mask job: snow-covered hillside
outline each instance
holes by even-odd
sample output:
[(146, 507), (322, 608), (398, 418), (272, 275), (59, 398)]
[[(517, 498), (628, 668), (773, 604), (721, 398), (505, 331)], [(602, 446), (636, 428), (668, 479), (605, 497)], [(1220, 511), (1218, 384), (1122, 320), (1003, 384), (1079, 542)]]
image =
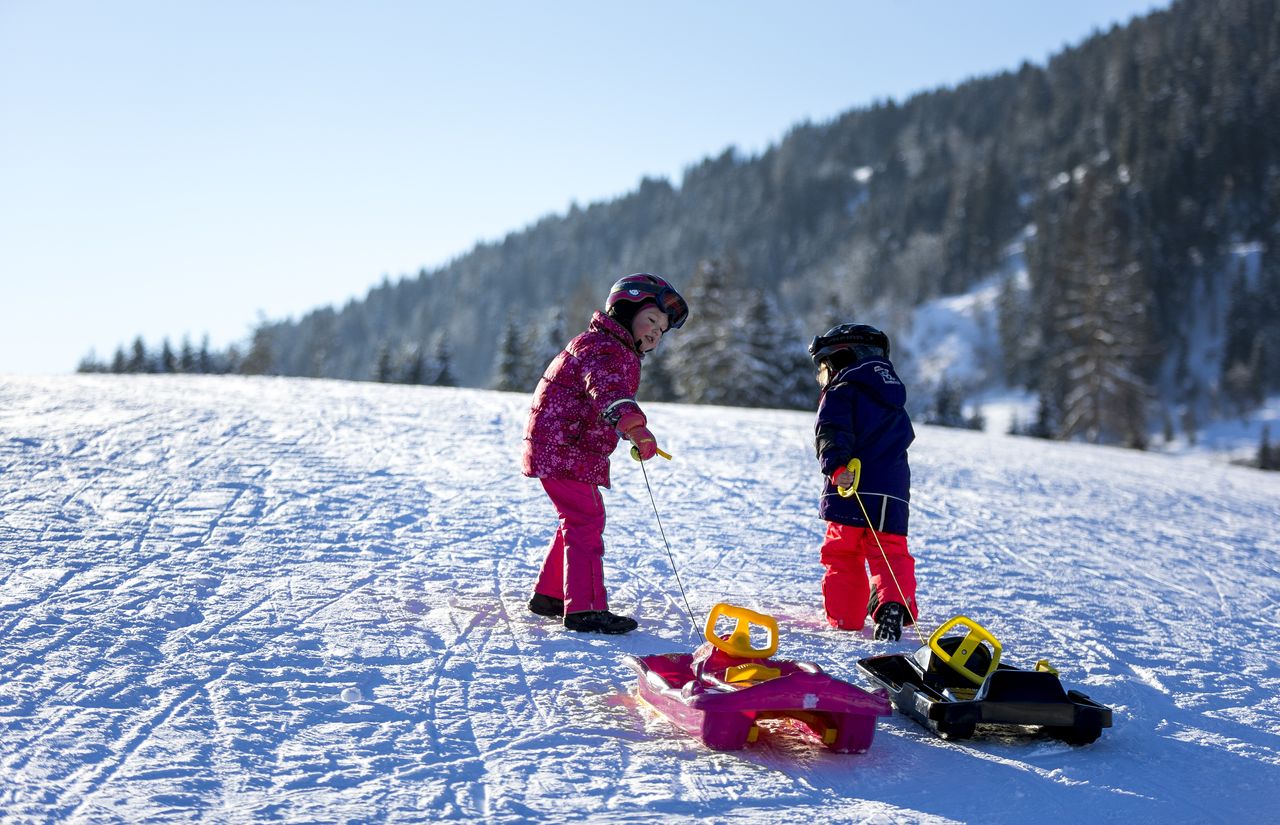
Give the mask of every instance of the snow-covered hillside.
[[(962, 611), (997, 633), (1015, 665), (1049, 657), (1068, 684), (1115, 710), (1115, 725), (1088, 747), (997, 735), (946, 743), (899, 715), (883, 719), (866, 755), (835, 755), (796, 735), (769, 735), (743, 752), (712, 753), (637, 702), (623, 655), (690, 650), (695, 643), (638, 466), (619, 451), (609, 506), (607, 577), (614, 609), (637, 616), (642, 629), (623, 638), (570, 634), (523, 607), (554, 518), (538, 484), (517, 472), (527, 397), (476, 391), (299, 380), (81, 376), (0, 379), (0, 820), (6, 822), (351, 821), (612, 822), (1207, 822), (1268, 820), (1280, 803), (1280, 477), (1215, 462), (921, 427), (914, 451), (913, 536), (925, 630)], [(825, 629), (820, 618), (816, 477), (806, 413), (651, 405), (651, 426), (675, 460), (646, 464), (665, 530), (698, 620), (721, 599), (777, 616), (782, 627), (780, 657), (816, 661), (835, 675), (866, 686), (854, 663), (869, 654), (914, 648), (913, 636), (895, 646)]]
[[(963, 402), (964, 416), (981, 418), (987, 433), (1009, 433), (1015, 426), (1023, 431), (1037, 419), (1038, 394), (1008, 387), (1003, 377), (1004, 361), (999, 332), (999, 307), (1001, 292), (1009, 284), (1029, 300), (1030, 281), (1024, 253), (1029, 234), (1025, 234), (1009, 246), (997, 272), (976, 284), (966, 293), (932, 298), (905, 312), (894, 345), (895, 366), (913, 392), (908, 400), (915, 415), (929, 412), (936, 404), (938, 389), (945, 386)], [(1156, 401), (1150, 408), (1149, 449), (1171, 455), (1212, 452), (1221, 461), (1253, 463), (1265, 432), (1272, 444), (1280, 439), (1280, 396), (1272, 396), (1256, 407), (1238, 410), (1223, 391), (1221, 375), (1229, 301), (1228, 288), (1237, 272), (1244, 275), (1252, 286), (1257, 281), (1263, 247), (1243, 242), (1232, 249), (1226, 271), (1197, 285), (1197, 299), (1191, 302), (1194, 315), (1179, 346), (1184, 350), (1179, 356), (1165, 358), (1153, 390)], [(1188, 406), (1185, 393), (1194, 385), (1197, 402)], [(887, 330), (898, 330), (896, 323), (884, 325)], [(1167, 401), (1181, 396), (1181, 403)]]

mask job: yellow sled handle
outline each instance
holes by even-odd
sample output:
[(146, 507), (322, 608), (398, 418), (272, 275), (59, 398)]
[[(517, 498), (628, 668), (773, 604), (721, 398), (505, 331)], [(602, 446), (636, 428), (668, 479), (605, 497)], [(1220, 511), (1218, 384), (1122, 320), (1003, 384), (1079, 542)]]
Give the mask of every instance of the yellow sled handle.
[[(996, 669), (1001, 655), (1002, 647), (994, 635), (973, 620), (963, 615), (958, 615), (947, 621), (930, 636), (928, 644), (933, 653), (944, 663), (969, 681), (980, 686), (988, 675)], [(966, 667), (968, 661), (984, 641), (992, 646), (991, 662), (986, 672), (980, 674)], [(940, 645), (942, 637), (951, 629), (961, 624), (969, 631), (954, 653), (948, 653)]]
[[(741, 607), (725, 603), (718, 603), (710, 610), (704, 631), (705, 639), (718, 649), (736, 658), (767, 658), (776, 652), (778, 644), (778, 627), (775, 618)], [(749, 628), (753, 625), (767, 629), (769, 636), (767, 645), (763, 648), (753, 647)], [(720, 638), (715, 632), (718, 619), (723, 617), (737, 620), (735, 626), (728, 639)]]
[[(632, 458), (638, 461), (641, 460), (638, 447), (632, 446), (630, 453)], [(656, 448), (656, 454), (668, 460), (672, 460), (672, 455), (666, 452), (660, 448)]]
[(858, 488), (860, 477), (861, 464), (859, 458), (851, 458), (845, 468), (854, 474), (854, 479), (851, 485), (847, 487), (838, 487), (837, 490), (841, 496), (847, 498), (853, 496), (856, 492)]

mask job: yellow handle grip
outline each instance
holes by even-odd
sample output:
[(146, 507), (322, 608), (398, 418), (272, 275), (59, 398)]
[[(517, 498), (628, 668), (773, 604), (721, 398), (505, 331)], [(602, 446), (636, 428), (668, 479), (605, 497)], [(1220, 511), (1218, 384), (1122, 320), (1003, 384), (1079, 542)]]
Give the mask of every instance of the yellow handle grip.
[[(975, 685), (981, 685), (988, 674), (996, 670), (1000, 660), (1002, 647), (997, 638), (971, 618), (961, 615), (952, 618), (939, 627), (930, 637), (928, 645), (940, 661)], [(983, 643), (990, 644), (991, 660), (985, 671), (980, 673), (967, 666), (969, 659)], [(955, 626), (962, 626), (967, 629), (967, 634), (953, 653), (949, 653), (942, 648), (940, 643), (944, 635)]]
[(837, 490), (841, 496), (847, 498), (853, 496), (856, 492), (859, 484), (861, 467), (860, 461), (857, 457), (850, 459), (845, 468), (854, 475), (854, 479), (851, 485), (847, 487), (838, 487)]
[[(710, 611), (704, 631), (704, 638), (717, 648), (726, 653), (737, 658), (766, 658), (776, 652), (778, 643), (778, 626), (774, 618), (742, 607), (725, 603), (718, 603)], [(722, 616), (736, 620), (735, 626), (728, 639), (722, 639), (715, 633), (717, 620)], [(757, 648), (752, 645), (750, 630), (752, 625), (766, 629), (768, 633), (768, 641), (763, 648)]]
[[(633, 446), (630, 451), (632, 458), (638, 461), (642, 460), (639, 454), (638, 447)], [(656, 454), (668, 460), (672, 460), (672, 456), (660, 448), (656, 448)]]

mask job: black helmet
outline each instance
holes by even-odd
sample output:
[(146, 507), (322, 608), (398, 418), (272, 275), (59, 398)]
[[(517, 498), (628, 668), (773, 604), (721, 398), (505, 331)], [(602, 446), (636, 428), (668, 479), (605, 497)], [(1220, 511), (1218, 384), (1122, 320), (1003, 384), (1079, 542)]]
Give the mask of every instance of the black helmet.
[(879, 348), (883, 352), (878, 354), (888, 358), (890, 347), (889, 339), (882, 331), (869, 325), (861, 324), (842, 324), (831, 329), (824, 334), (814, 338), (808, 347), (808, 351), (815, 365), (839, 351), (852, 350), (858, 347), (868, 347)]

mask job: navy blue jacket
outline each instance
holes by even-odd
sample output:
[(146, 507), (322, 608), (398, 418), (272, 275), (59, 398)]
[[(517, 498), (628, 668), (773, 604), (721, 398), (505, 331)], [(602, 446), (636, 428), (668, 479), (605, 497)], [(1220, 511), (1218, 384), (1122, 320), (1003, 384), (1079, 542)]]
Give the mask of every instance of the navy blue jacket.
[(862, 462), (858, 493), (876, 530), (905, 536), (908, 532), (910, 473), (907, 449), (916, 436), (905, 408), (905, 389), (889, 360), (871, 357), (840, 370), (823, 390), (819, 401), (815, 430), (816, 453), (825, 479), (819, 510), (820, 518), (852, 526), (867, 526), (856, 497), (841, 498), (830, 476), (855, 456)]

